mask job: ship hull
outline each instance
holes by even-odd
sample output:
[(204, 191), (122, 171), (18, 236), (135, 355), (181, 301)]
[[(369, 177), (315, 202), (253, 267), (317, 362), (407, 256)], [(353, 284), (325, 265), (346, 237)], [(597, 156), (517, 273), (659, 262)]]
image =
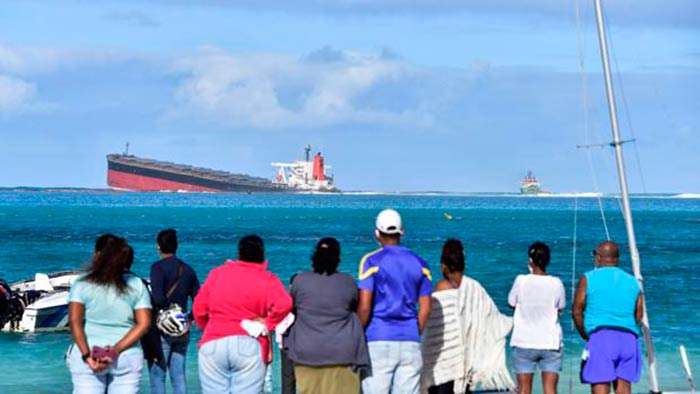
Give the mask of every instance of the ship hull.
[[(258, 178), (251, 181), (244, 181), (240, 182), (230, 179), (235, 174), (227, 174), (223, 176), (212, 171), (208, 174), (204, 168), (197, 171), (190, 171), (186, 167), (165, 163), (150, 161), (145, 165), (137, 158), (120, 155), (109, 155), (108, 160), (108, 167), (107, 182), (109, 187), (116, 190), (148, 192), (167, 191), (212, 192), (272, 192), (289, 191), (288, 189), (274, 184), (270, 181)], [(247, 176), (238, 176), (245, 179)]]
[(213, 188), (187, 183), (187, 180), (177, 181), (160, 178), (156, 176), (149, 176), (109, 169), (108, 172), (108, 184), (110, 188), (122, 191), (139, 191), (143, 192), (166, 191), (180, 191), (203, 192), (215, 192), (220, 190)]
[(530, 186), (525, 186), (521, 187), (520, 192), (521, 190), (521, 194), (528, 195), (536, 195), (542, 193), (541, 187), (538, 185), (528, 185)]

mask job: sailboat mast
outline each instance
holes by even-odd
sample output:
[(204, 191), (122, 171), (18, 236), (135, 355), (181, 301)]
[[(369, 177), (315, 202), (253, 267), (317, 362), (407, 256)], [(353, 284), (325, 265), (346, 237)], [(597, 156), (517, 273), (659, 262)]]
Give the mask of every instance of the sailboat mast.
[[(607, 46), (607, 40), (601, 0), (595, 0), (595, 6), (598, 36), (602, 61), (610, 120), (613, 136), (612, 146), (614, 147), (621, 193), (623, 214), (625, 220), (633, 271), (643, 293), (643, 279), (640, 267), (640, 259), (637, 247), (632, 214), (630, 206), (628, 188), (623, 156), (622, 146), (623, 142), (620, 137), (613, 86), (610, 69)], [(642, 324), (642, 330), (647, 351), (650, 385), (651, 393), (660, 393), (656, 367), (656, 360), (653, 343), (651, 339), (647, 309), (645, 300)]]

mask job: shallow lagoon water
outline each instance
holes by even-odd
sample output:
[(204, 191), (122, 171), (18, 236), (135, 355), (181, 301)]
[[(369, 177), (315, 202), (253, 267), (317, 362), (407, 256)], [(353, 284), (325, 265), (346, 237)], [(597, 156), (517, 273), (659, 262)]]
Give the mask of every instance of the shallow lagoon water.
[[(36, 273), (79, 268), (87, 262), (96, 235), (107, 231), (127, 237), (136, 250), (135, 272), (145, 276), (156, 257), (154, 236), (160, 230), (169, 226), (178, 229), (181, 246), (178, 255), (193, 266), (203, 281), (209, 270), (235, 254), (237, 238), (248, 233), (258, 233), (265, 239), (270, 267), (285, 282), (293, 273), (310, 268), (309, 256), (316, 241), (323, 236), (336, 236), (342, 243), (343, 261), (340, 269), (355, 275), (361, 255), (377, 248), (372, 236), (374, 215), (385, 207), (395, 207), (403, 213), (406, 230), (405, 244), (426, 258), (435, 276), (439, 275), (438, 259), (442, 242), (449, 237), (461, 238), (466, 244), (467, 274), (482, 282), (503, 312), (510, 314), (505, 298), (516, 275), (526, 272), (526, 247), (535, 240), (549, 242), (554, 256), (549, 272), (562, 278), (570, 294), (571, 288), (575, 203), (578, 207), (576, 277), (592, 266), (591, 251), (605, 236), (596, 199), (567, 197), (529, 198), (500, 196), (302, 195), (258, 194), (249, 195), (154, 193), (150, 194), (98, 192), (59, 193), (27, 192), (0, 192), (0, 276), (11, 282), (32, 276)], [(653, 334), (659, 358), (660, 380), (664, 388), (687, 388), (677, 348), (681, 343), (686, 346), (695, 371), (700, 367), (700, 330), (694, 320), (700, 300), (697, 284), (700, 277), (700, 199), (636, 198), (632, 201)], [(72, 340), (67, 333), (21, 335), (0, 334), (1, 393), (63, 393), (71, 391), (70, 376), (62, 356)], [(570, 381), (574, 392), (588, 392), (578, 381), (578, 358), (583, 345), (572, 329), (569, 309), (562, 315), (566, 356), (559, 390), (568, 393)], [(624, 224), (617, 199), (603, 200), (613, 240), (625, 241)], [(191, 393), (199, 392), (196, 361), (196, 346), (192, 345), (188, 356), (188, 377)], [(273, 365), (273, 392), (279, 392), (278, 362)], [(630, 270), (629, 257), (624, 254), (622, 267)], [(646, 392), (646, 375), (636, 388)], [(453, 219), (443, 218), (446, 211)]]

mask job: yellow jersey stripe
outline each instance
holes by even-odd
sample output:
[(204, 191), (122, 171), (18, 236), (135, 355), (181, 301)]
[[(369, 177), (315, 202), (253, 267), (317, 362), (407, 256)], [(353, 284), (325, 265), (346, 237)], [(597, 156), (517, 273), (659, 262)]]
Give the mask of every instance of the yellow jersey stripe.
[(370, 268), (359, 276), (359, 280), (363, 280), (368, 278), (372, 275), (379, 271), (379, 267), (375, 266)]
[(431, 281), (432, 281), (432, 278), (430, 270), (427, 268), (422, 268), (422, 271), (425, 276)]
[(383, 249), (381, 248), (380, 248), (367, 254), (363, 256), (360, 262), (359, 267), (359, 271), (358, 276), (360, 280), (362, 280), (370, 276), (378, 271), (378, 267), (372, 267), (377, 269), (370, 273), (365, 272), (365, 264), (367, 259), (373, 255), (381, 251)]

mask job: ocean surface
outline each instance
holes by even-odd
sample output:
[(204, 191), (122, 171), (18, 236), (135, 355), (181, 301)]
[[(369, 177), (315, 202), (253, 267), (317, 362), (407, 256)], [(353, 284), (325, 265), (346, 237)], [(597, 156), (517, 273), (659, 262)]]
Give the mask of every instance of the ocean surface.
[[(404, 243), (428, 260), (435, 277), (439, 277), (439, 253), (443, 241), (453, 236), (466, 242), (467, 273), (483, 284), (503, 313), (512, 314), (507, 307), (507, 294), (516, 275), (527, 272), (526, 247), (535, 240), (545, 241), (552, 247), (553, 259), (549, 272), (562, 278), (570, 295), (572, 278), (593, 267), (591, 251), (605, 236), (597, 199), (568, 197), (533, 198), (512, 196), (282, 195), (179, 194), (175, 193), (132, 194), (104, 192), (72, 192), (0, 191), (0, 276), (10, 282), (31, 277), (36, 273), (80, 268), (88, 261), (95, 237), (107, 231), (126, 237), (136, 250), (135, 272), (147, 276), (150, 264), (157, 260), (155, 234), (168, 226), (178, 229), (180, 240), (179, 256), (192, 265), (203, 282), (211, 269), (236, 255), (236, 242), (240, 236), (255, 232), (264, 238), (271, 270), (286, 282), (293, 273), (311, 268), (309, 258), (316, 241), (323, 236), (335, 236), (342, 242), (342, 270), (357, 275), (357, 265), (362, 255), (377, 248), (373, 238), (374, 216), (385, 207), (397, 208), (403, 214), (406, 231)], [(700, 367), (700, 327), (696, 320), (700, 303), (700, 198), (640, 198), (632, 200), (653, 336), (658, 356), (660, 380), (663, 388), (687, 388), (677, 346), (684, 343), (695, 371)], [(0, 393), (65, 393), (71, 390), (70, 376), (63, 357), (71, 341), (69, 333), (19, 335), (4, 333), (0, 335)], [(583, 343), (573, 331), (568, 307), (561, 320), (564, 329), (566, 356), (560, 381), (560, 392), (588, 392), (578, 381), (579, 359)], [(612, 238), (627, 246), (618, 200), (606, 197), (603, 203)], [(192, 393), (199, 392), (196, 346), (192, 344), (188, 356), (188, 382)], [(273, 392), (279, 392), (279, 368), (276, 360), (273, 366)], [(634, 391), (647, 391), (648, 385), (645, 375)], [(623, 255), (623, 268), (630, 270), (628, 254)], [(577, 231), (575, 265), (573, 253), (575, 227)], [(144, 375), (143, 392), (148, 392)], [(201, 333), (194, 331), (195, 342)]]

